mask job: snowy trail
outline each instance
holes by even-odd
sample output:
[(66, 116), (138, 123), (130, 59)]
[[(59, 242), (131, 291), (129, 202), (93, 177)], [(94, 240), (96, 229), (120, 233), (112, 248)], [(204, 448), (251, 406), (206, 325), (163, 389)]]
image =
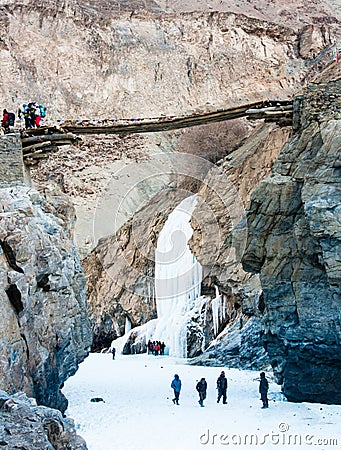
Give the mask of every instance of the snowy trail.
[[(315, 448), (323, 449), (340, 448), (341, 440), (340, 420), (341, 416), (341, 406), (302, 403), (296, 404), (283, 401), (279, 386), (271, 382), (269, 392), (270, 406), (269, 410), (262, 410), (258, 392), (258, 372), (225, 369), (228, 382), (228, 405), (216, 404), (216, 380), (223, 368), (191, 366), (185, 364), (185, 360), (151, 355), (118, 356), (114, 362), (110, 354), (91, 354), (81, 366), (77, 374), (66, 382), (63, 391), (69, 401), (68, 413), (75, 421), (78, 433), (86, 439), (89, 450), (175, 450), (196, 450), (202, 448), (262, 448), (266, 449)], [(204, 409), (198, 405), (198, 398), (195, 388), (196, 380), (203, 376), (207, 379), (208, 393)], [(180, 396), (180, 406), (173, 405), (170, 384), (175, 373), (179, 373), (183, 386)], [(106, 401), (97, 403), (90, 402), (91, 397), (101, 397)], [(319, 443), (318, 439), (329, 441)]]

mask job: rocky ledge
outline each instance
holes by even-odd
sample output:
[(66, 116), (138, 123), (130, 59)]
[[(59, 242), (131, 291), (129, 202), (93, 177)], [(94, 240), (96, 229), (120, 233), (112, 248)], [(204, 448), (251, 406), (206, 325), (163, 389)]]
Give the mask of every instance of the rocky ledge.
[(333, 403), (341, 404), (341, 376), (340, 315), (341, 293), (340, 287), (341, 273), (340, 180), (341, 158), (340, 154), (341, 140), (341, 79), (327, 83), (310, 84), (305, 95), (296, 100), (295, 132), (290, 140), (285, 144), (275, 165), (271, 176), (262, 181), (252, 194), (247, 213), (248, 234), (247, 247), (243, 259), (243, 266), (246, 271), (260, 274), (265, 307), (264, 333), (263, 340), (278, 382), (283, 385), (283, 391), (289, 401), (303, 401)]

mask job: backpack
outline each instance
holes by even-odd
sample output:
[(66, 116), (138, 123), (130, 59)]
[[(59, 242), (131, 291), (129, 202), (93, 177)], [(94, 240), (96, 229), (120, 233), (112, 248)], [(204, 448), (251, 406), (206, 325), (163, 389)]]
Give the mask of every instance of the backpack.
[(15, 114), (13, 113), (8, 113), (8, 126), (14, 126), (15, 122)]
[(40, 113), (40, 114), (42, 118), (46, 117), (46, 107), (42, 106), (44, 105), (39, 105)]

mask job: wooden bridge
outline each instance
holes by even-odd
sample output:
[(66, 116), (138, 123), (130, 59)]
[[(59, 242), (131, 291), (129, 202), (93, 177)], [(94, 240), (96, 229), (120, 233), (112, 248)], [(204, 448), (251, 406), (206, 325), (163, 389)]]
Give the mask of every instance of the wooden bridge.
[(282, 126), (292, 125), (293, 102), (288, 100), (267, 100), (230, 108), (222, 108), (205, 112), (197, 112), (179, 116), (162, 116), (154, 118), (120, 119), (111, 119), (99, 121), (65, 121), (58, 127), (51, 126), (22, 130), (21, 137), (25, 163), (34, 164), (40, 159), (46, 157), (48, 152), (56, 150), (60, 146), (74, 143), (81, 139), (77, 135), (88, 134), (148, 133), (172, 130), (245, 117), (250, 120), (257, 120), (261, 119), (277, 123)]
[(207, 112), (199, 112), (181, 116), (163, 116), (152, 119), (136, 118), (138, 119), (115, 119), (103, 121), (100, 125), (85, 122), (81, 124), (74, 124), (66, 122), (62, 125), (65, 130), (77, 134), (105, 134), (128, 133), (140, 133), (165, 131), (182, 128), (195, 126), (209, 123), (229, 120), (242, 117), (246, 117), (251, 120), (260, 119), (264, 119), (270, 121), (283, 121), (283, 119), (287, 119), (291, 120), (293, 106), (291, 101), (267, 101), (265, 102), (259, 102), (227, 109), (219, 109)]

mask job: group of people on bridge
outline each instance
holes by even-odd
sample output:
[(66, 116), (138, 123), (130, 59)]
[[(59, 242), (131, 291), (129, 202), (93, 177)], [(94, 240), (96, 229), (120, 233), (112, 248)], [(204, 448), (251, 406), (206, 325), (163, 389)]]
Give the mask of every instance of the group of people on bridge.
[(46, 107), (40, 103), (39, 106), (36, 102), (32, 102), (27, 104), (25, 102), (18, 110), (18, 115), (19, 119), (23, 118), (25, 122), (25, 128), (39, 128), (41, 123), (41, 119), (46, 117)]
[[(35, 102), (31, 102), (27, 104), (25, 102), (18, 110), (18, 117), (20, 120), (24, 119), (26, 129), (39, 128), (41, 124), (41, 120), (46, 117), (46, 108), (43, 104), (38, 104)], [(5, 133), (12, 132), (14, 129), (16, 117), (15, 113), (11, 112), (4, 108), (2, 118), (1, 125)]]

